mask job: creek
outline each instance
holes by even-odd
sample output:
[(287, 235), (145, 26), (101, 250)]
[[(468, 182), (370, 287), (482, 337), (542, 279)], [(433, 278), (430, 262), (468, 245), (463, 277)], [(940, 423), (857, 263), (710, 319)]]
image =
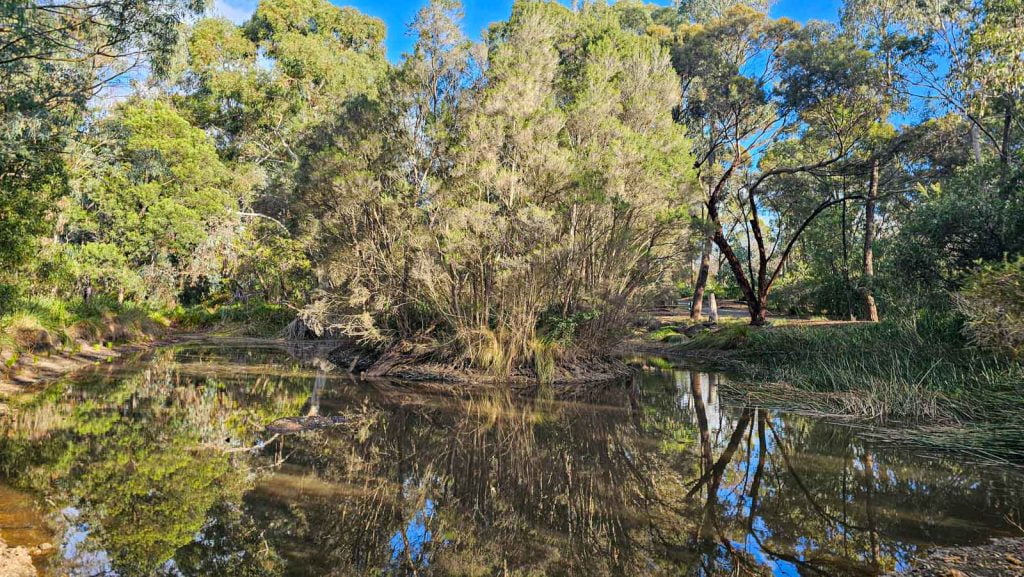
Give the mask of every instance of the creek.
[(52, 552), (34, 558), (42, 576), (431, 575), (877, 575), (906, 568), (930, 547), (981, 544), (994, 537), (1015, 536), (1024, 513), (1024, 474), (1017, 468), (975, 465), (962, 456), (923, 452), (863, 438), (856, 428), (815, 417), (733, 403), (721, 387), (726, 376), (682, 369), (645, 367), (629, 382), (512, 392), (506, 388), (358, 379), (321, 369), (270, 346), (215, 346), (210, 344), (161, 348), (120, 364), (98, 366), (62, 380), (3, 415), (0, 442), (0, 538), (28, 547), (52, 541)]

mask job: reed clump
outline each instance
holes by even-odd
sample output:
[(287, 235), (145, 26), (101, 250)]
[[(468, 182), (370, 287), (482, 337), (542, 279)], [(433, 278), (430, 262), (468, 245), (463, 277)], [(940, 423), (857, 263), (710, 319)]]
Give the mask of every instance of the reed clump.
[(951, 424), (970, 422), (999, 423), (1013, 421), (1024, 407), (1024, 365), (1012, 358), (968, 345), (957, 329), (936, 326), (926, 319), (875, 324), (849, 324), (829, 326), (786, 326), (755, 330), (731, 328), (695, 340), (689, 348), (732, 350), (743, 363), (745, 378), (762, 383), (785, 383), (799, 391), (824, 393), (826, 410), (834, 413), (867, 416), (884, 421)]

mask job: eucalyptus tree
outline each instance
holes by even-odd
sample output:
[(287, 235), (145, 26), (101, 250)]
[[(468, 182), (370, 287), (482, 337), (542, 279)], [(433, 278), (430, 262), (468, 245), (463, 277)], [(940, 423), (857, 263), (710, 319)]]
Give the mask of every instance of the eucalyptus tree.
[(749, 7), (767, 15), (775, 0), (680, 0), (677, 4), (677, 11), (690, 22), (705, 23), (724, 17), (730, 9), (739, 6)]
[[(796, 174), (821, 175), (833, 174), (852, 161), (853, 153), (866, 136), (870, 121), (878, 116), (877, 101), (871, 94), (877, 85), (877, 69), (869, 55), (826, 24), (812, 24), (805, 28), (787, 19), (774, 20), (757, 10), (737, 6), (709, 24), (681, 27), (674, 48), (674, 62), (683, 82), (682, 115), (706, 141), (696, 165), (707, 163), (704, 200), (712, 239), (727, 261), (747, 303), (753, 325), (765, 324), (767, 316), (767, 297), (801, 234), (821, 212), (845, 200), (823, 197), (808, 210), (793, 230), (777, 231), (772, 239), (764, 227), (782, 220), (768, 217), (761, 199), (778, 179)], [(724, 204), (730, 192), (734, 194), (750, 239), (744, 248), (750, 256), (745, 264), (734, 243), (725, 232)]]
[[(887, 164), (895, 161), (894, 151), (887, 150), (896, 130), (888, 124), (894, 114), (907, 114), (911, 101), (909, 97), (910, 76), (915, 66), (922, 66), (927, 55), (926, 44), (905, 34), (894, 25), (901, 17), (899, 3), (853, 0), (844, 4), (841, 19), (843, 33), (852, 37), (859, 47), (873, 53), (880, 68), (881, 89), (876, 96), (882, 101), (875, 122), (875, 137), (868, 141), (862, 154), (870, 158), (866, 172), (863, 226), (863, 256), (859, 290), (863, 300), (863, 317), (877, 323), (879, 317), (875, 294), (875, 246), (878, 226), (876, 221), (882, 197), (887, 195), (882, 180)], [(842, 232), (845, 255), (847, 235), (845, 218)], [(853, 175), (857, 180), (864, 181), (864, 175)], [(844, 203), (843, 212), (845, 217), (847, 208)]]
[(246, 175), (254, 192), (243, 200), (238, 212), (245, 222), (234, 246), (235, 258), (229, 272), (238, 296), (256, 295), (301, 306), (315, 284), (310, 259), (320, 256), (312, 251), (307, 232), (317, 224), (295, 188), (302, 167), (326, 133), (322, 128), (331, 123), (350, 100), (373, 99), (389, 69), (383, 46), (385, 29), (382, 21), (351, 8), (335, 6), (326, 0), (262, 0), (250, 20), (239, 26), (221, 18), (202, 19), (193, 26), (186, 44), (185, 66), (175, 75), (176, 102), (198, 125), (213, 134), (222, 157)]
[(1001, 112), (1002, 120), (999, 132), (999, 160), (1005, 166), (1012, 165), (1018, 170), (1024, 162), (1019, 156), (1020, 144), (1018, 134), (1024, 130), (1024, 123), (1021, 119), (1022, 99), (1024, 95), (1024, 60), (1021, 56), (1021, 47), (1024, 43), (1024, 9), (1019, 2), (1011, 0), (982, 0), (982, 21), (970, 30), (968, 50), (969, 65), (966, 71), (966, 82), (971, 87), (974, 97), (974, 109), (981, 115)]
[(904, 59), (886, 61), (903, 69), (906, 83), (904, 90), (907, 96), (921, 104), (960, 115), (969, 123), (975, 162), (982, 162), (984, 152), (996, 156), (1005, 164), (1014, 162), (1011, 150), (1014, 129), (1021, 129), (1018, 114), (1022, 69), (1019, 56), (1019, 48), (1024, 28), (1021, 23), (1020, 6), (1013, 1), (993, 0), (948, 0), (908, 4), (889, 0), (849, 0), (844, 10), (844, 18), (850, 25), (874, 27), (882, 51), (911, 48), (903, 53)]
[[(95, 291), (163, 304), (175, 303), (183, 290), (218, 273), (218, 255), (222, 254), (219, 245), (231, 236), (240, 198), (245, 194), (245, 183), (221, 161), (209, 135), (191, 125), (164, 100), (132, 99), (115, 108), (109, 116), (101, 121), (91, 137), (96, 156), (75, 166), (73, 190), (57, 231), (70, 261), (73, 286), (87, 298)], [(77, 149), (80, 158), (86, 152)]]
[[(690, 128), (696, 161), (695, 166), (701, 184), (711, 191), (723, 176), (721, 164), (715, 160), (728, 138), (722, 133), (721, 128), (729, 124), (732, 112), (728, 105), (718, 106), (726, 101), (718, 100), (723, 94), (715, 94), (713, 99), (700, 92), (705, 89), (702, 80), (688, 75), (694, 70), (685, 70), (686, 66), (695, 63), (679, 52), (678, 41), (675, 45), (674, 59), (678, 70), (685, 75), (683, 102), (680, 108), (680, 119)], [(722, 18), (733, 8), (743, 7), (766, 15), (772, 2), (759, 0), (689, 0), (678, 3), (675, 9), (676, 17), (675, 25), (683, 24), (682, 35)], [(703, 309), (704, 294), (710, 272), (714, 249), (713, 232), (707, 221), (707, 214), (702, 212), (700, 217), (694, 219), (705, 236), (701, 250), (701, 258), (697, 276), (694, 283), (690, 314), (691, 320), (699, 320)], [(720, 71), (718, 77), (703, 79), (709, 82), (727, 82), (728, 72)], [(739, 62), (747, 58), (736, 54), (733, 63), (742, 68)], [(717, 65), (706, 63), (710, 66), (704, 71), (709, 73)]]
[(177, 38), (177, 24), (203, 7), (200, 0), (157, 0), (146, 2), (128, 0), (39, 2), (32, 0), (13, 0), (0, 4), (0, 134), (0, 257), (8, 274), (34, 254), (39, 236), (49, 231), (52, 201), (66, 191), (64, 146), (80, 128), (86, 104), (116, 80), (136, 77), (146, 69), (158, 74), (165, 69)]
[[(935, 118), (904, 128), (900, 137), (906, 140), (905, 152), (888, 157), (903, 166), (892, 167), (888, 172), (904, 172), (895, 179), (896, 190), (878, 192), (882, 198), (891, 195), (905, 205), (900, 222), (892, 223), (897, 233), (891, 246), (894, 259), (890, 272), (904, 288), (917, 287), (931, 299), (948, 300), (938, 293), (956, 289), (977, 259), (992, 260), (1015, 254), (1020, 187), (1016, 179), (1021, 167), (1020, 140), (1024, 134), (1020, 98), (1024, 72), (1019, 51), (1024, 32), (1019, 4), (994, 0), (955, 0), (910, 4), (880, 0), (849, 0), (844, 10), (844, 28), (858, 37), (883, 63), (892, 99), (913, 111)], [(913, 189), (915, 184), (922, 194), (900, 195), (899, 189)], [(870, 246), (865, 242), (865, 272), (869, 271)]]

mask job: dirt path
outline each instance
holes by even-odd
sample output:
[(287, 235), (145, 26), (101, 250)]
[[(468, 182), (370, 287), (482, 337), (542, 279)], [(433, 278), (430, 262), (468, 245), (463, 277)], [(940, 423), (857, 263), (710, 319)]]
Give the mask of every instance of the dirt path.
[[(650, 315), (665, 324), (684, 324), (690, 322), (689, 314), (690, 314), (689, 304), (679, 300), (679, 304), (672, 306), (660, 307), (647, 311)], [(748, 309), (742, 301), (722, 300), (718, 302), (719, 318), (724, 319), (749, 319)], [(703, 318), (707, 318), (709, 309), (706, 304), (703, 310)]]
[[(663, 325), (686, 325), (692, 322), (689, 317), (689, 304), (679, 300), (680, 304), (654, 308), (647, 311), (651, 318), (655, 319)], [(769, 311), (768, 323), (776, 323), (788, 326), (821, 326), (842, 325), (865, 322), (822, 319), (818, 318), (812, 319), (782, 314), (776, 311)], [(745, 302), (734, 300), (722, 300), (718, 302), (719, 318), (724, 321), (736, 321), (749, 320), (749, 313)], [(705, 304), (702, 317), (705, 322), (708, 318), (708, 308)]]

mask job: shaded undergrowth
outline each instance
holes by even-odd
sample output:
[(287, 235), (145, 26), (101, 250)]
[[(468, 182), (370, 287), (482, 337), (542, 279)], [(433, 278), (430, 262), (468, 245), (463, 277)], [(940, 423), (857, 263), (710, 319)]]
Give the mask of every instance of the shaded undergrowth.
[(175, 327), (180, 330), (194, 332), (209, 332), (230, 336), (263, 337), (275, 337), (281, 335), (286, 327), (295, 317), (295, 312), (285, 306), (258, 301), (221, 304), (213, 306), (203, 305), (176, 308), (168, 313)]

